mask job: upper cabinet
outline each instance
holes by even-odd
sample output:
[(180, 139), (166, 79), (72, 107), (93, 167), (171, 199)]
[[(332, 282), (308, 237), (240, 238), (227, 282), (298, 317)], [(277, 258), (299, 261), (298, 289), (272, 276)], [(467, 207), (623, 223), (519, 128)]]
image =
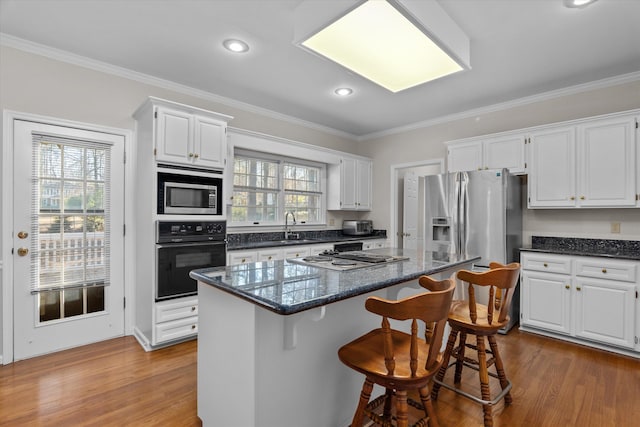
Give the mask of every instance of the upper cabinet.
[(448, 159), (448, 172), (467, 171), (490, 169), (500, 169), (505, 168), (509, 169), (511, 173), (518, 174), (524, 173), (526, 168), (525, 159), (525, 144), (526, 138), (524, 134), (511, 134), (502, 136), (476, 139), (469, 141), (453, 142), (447, 143)]
[(327, 210), (371, 210), (372, 202), (372, 189), (371, 185), (372, 177), (372, 162), (367, 159), (343, 157), (340, 161), (340, 165), (330, 165), (328, 169), (328, 184)]
[(637, 146), (636, 139), (636, 116), (624, 115), (617, 117), (584, 121), (576, 125), (541, 130), (531, 133), (529, 148), (529, 208), (554, 208), (633, 207), (637, 205), (637, 189), (638, 179), (636, 175)]
[(138, 123), (138, 133), (143, 139), (148, 138), (152, 144), (156, 162), (201, 168), (223, 170), (226, 164), (227, 152), (227, 123), (232, 117), (198, 108), (168, 101), (153, 97), (149, 97), (148, 101), (139, 108), (134, 115)]
[(226, 121), (159, 106), (156, 111), (157, 128), (156, 141), (156, 161), (166, 163), (172, 163), (205, 168), (223, 169), (226, 161)]

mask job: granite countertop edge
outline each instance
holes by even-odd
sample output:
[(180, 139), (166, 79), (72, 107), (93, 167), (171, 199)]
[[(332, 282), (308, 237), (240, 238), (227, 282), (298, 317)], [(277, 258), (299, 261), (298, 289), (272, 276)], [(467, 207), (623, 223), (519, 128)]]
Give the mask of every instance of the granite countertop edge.
[(522, 247), (519, 251), (528, 252), (532, 252), (553, 254), (566, 255), (581, 256), (598, 257), (615, 259), (632, 260), (640, 261), (640, 253), (598, 253), (582, 251), (574, 249), (545, 248)]
[(465, 264), (479, 260), (481, 257), (475, 256), (463, 260), (452, 262), (442, 266), (434, 267), (434, 268), (368, 284), (336, 294), (310, 301), (293, 305), (281, 305), (268, 300), (259, 298), (254, 295), (246, 293), (239, 289), (217, 284), (212, 282), (211, 278), (197, 271), (190, 272), (191, 277), (203, 283), (233, 295), (280, 315), (291, 315), (344, 300), (361, 295), (390, 287), (405, 282), (417, 279), (422, 276), (435, 274), (456, 266)]
[(227, 251), (247, 250), (274, 247), (286, 247), (304, 245), (311, 245), (355, 241), (370, 240), (381, 240), (386, 239), (386, 236), (374, 235), (368, 235), (364, 236), (350, 236), (322, 239), (314, 239), (288, 240), (287, 243), (282, 243), (278, 241), (268, 241), (244, 243), (231, 246), (227, 246)]

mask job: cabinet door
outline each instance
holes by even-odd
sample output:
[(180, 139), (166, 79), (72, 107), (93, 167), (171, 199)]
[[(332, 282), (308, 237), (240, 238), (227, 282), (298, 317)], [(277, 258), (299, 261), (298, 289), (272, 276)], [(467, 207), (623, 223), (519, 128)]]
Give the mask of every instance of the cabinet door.
[(448, 172), (467, 171), (473, 171), (483, 169), (483, 150), (481, 141), (469, 142), (449, 145), (448, 150)]
[(586, 123), (578, 127), (578, 189), (579, 205), (584, 207), (605, 206), (635, 206), (636, 202), (635, 197), (636, 191), (635, 184), (635, 118), (627, 116), (611, 119), (599, 120)]
[(483, 147), (484, 169), (495, 169), (508, 168), (511, 173), (524, 173), (525, 169), (525, 136), (522, 134), (484, 140)]
[(192, 138), (193, 125), (192, 127), (193, 116), (183, 112), (162, 107), (158, 107), (157, 112), (157, 131), (156, 160), (161, 161), (177, 163), (190, 163), (193, 157), (193, 153), (189, 145)]
[(224, 168), (226, 159), (226, 123), (204, 117), (196, 116), (194, 122), (195, 126), (194, 143), (194, 164), (200, 166), (220, 169)]
[(578, 277), (575, 282), (576, 286), (576, 336), (587, 339), (627, 348), (634, 348), (635, 296), (635, 285), (612, 281)]
[(258, 251), (257, 258), (258, 261), (272, 261), (276, 260), (283, 259), (283, 249), (279, 248), (269, 248), (271, 249), (266, 249)]
[(544, 329), (565, 334), (571, 334), (571, 276), (565, 275), (523, 271), (521, 278), (521, 304), (522, 318), (520, 322), (524, 325)]
[(547, 208), (560, 207), (576, 207), (575, 132), (574, 127), (568, 127), (545, 130), (531, 134), (529, 168), (529, 197), (528, 204), (530, 208), (543, 207)]
[(371, 200), (372, 188), (371, 184), (372, 178), (372, 162), (364, 160), (357, 160), (357, 199), (356, 204), (358, 210), (371, 210)]
[[(640, 208), (640, 145), (640, 130), (639, 125), (640, 121), (640, 117), (635, 117), (635, 126), (636, 126), (634, 134), (635, 139), (636, 155), (636, 206)], [(639, 314), (638, 319), (639, 325), (640, 323), (640, 316)], [(637, 328), (640, 334), (640, 326)], [(640, 341), (639, 343), (639, 349), (640, 347)]]
[(358, 178), (357, 169), (357, 159), (344, 158), (341, 162), (341, 209), (357, 209), (357, 192), (356, 187)]
[(295, 258), (309, 256), (310, 254), (310, 247), (308, 246), (296, 246), (289, 248), (285, 248), (283, 252), (283, 258), (286, 259), (291, 258)]
[(227, 265), (232, 265), (241, 264), (252, 263), (257, 261), (257, 255), (256, 251), (229, 251), (228, 254), (228, 260)]

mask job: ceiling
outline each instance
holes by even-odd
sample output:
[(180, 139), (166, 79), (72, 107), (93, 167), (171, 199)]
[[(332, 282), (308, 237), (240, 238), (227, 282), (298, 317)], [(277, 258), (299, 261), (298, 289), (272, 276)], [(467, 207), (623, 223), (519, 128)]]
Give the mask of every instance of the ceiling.
[[(640, 76), (640, 0), (600, 0), (584, 9), (568, 9), (561, 0), (438, 0), (441, 6), (471, 39), (471, 69), (394, 94), (330, 62), (293, 46), (293, 12), (301, 0), (0, 0), (0, 32), (8, 39), (21, 39), (166, 80), (328, 128), (347, 136), (363, 139), (386, 131), (439, 120), (444, 117), (586, 83), (631, 74)], [(222, 41), (231, 37), (243, 39), (251, 46), (248, 53), (234, 54), (222, 48)], [(339, 99), (333, 91), (342, 85), (354, 88), (352, 96)]]

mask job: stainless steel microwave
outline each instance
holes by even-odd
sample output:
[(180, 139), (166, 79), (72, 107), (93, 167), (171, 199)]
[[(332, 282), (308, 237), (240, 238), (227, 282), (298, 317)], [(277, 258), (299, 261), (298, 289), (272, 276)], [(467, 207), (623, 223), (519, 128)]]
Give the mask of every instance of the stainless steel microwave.
[(222, 198), (222, 177), (210, 174), (184, 170), (178, 171), (158, 171), (157, 214), (200, 215), (206, 215), (221, 216), (223, 207)]

